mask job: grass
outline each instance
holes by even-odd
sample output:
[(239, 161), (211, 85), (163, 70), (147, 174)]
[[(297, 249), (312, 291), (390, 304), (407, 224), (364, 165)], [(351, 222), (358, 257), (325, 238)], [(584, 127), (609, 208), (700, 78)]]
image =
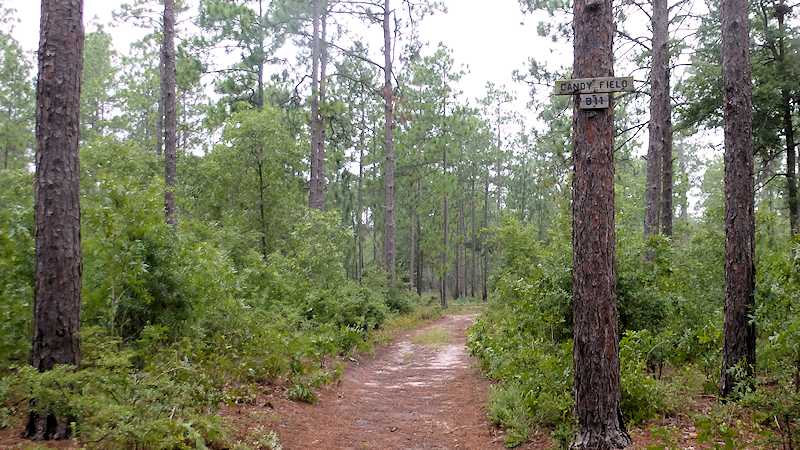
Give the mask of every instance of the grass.
[(398, 334), (418, 328), (424, 324), (441, 318), (444, 314), (444, 310), (437, 305), (426, 305), (415, 308), (410, 314), (398, 315), (389, 318), (380, 329), (372, 333), (367, 341), (358, 351), (365, 352), (369, 352), (374, 351), (375, 347), (387, 344), (396, 338)]
[(450, 342), (451, 336), (449, 332), (445, 329), (436, 327), (422, 332), (412, 337), (412, 341), (414, 344), (437, 347), (446, 345)]

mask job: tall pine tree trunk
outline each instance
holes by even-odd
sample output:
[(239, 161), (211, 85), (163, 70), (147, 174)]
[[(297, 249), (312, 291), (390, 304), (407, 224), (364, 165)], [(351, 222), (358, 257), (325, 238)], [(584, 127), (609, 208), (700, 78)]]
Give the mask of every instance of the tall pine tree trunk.
[(165, 208), (166, 222), (174, 227), (177, 223), (177, 209), (175, 196), (177, 151), (177, 109), (176, 86), (176, 61), (175, 38), (175, 21), (174, 0), (164, 0), (163, 28), (164, 40), (163, 44), (164, 64), (164, 100), (164, 104), (165, 180)]
[(660, 225), (662, 234), (666, 236), (672, 236), (674, 215), (673, 200), (673, 137), (670, 74), (669, 35), (669, 12), (667, 0), (654, 0), (653, 21), (654, 32), (653, 37), (653, 71), (651, 78), (656, 75), (656, 67), (660, 81), (658, 91), (658, 118), (660, 122), (662, 142), (661, 147), (661, 176)]
[(470, 295), (473, 299), (476, 298), (477, 274), (477, 248), (478, 240), (477, 236), (476, 201), (475, 197), (476, 193), (476, 176), (473, 175), (471, 182), (471, 188), (470, 192), (471, 202), (471, 244), (470, 285)]
[(458, 233), (459, 235), (457, 247), (457, 286), (456, 293), (458, 298), (466, 297), (466, 248), (465, 244), (467, 239), (466, 233), (465, 210), (465, 200), (462, 194), (459, 199)]
[[(613, 109), (580, 110), (576, 98), (573, 121), (574, 165), (573, 190), (573, 274), (574, 378), (575, 412), (578, 423), (578, 432), (571, 449), (600, 450), (624, 448), (632, 443), (626, 431), (620, 408), (620, 380), (618, 318), (616, 300), (614, 190), (614, 172), (613, 149), (614, 125)], [(612, 0), (575, 0), (574, 5), (574, 77), (579, 78), (606, 77), (613, 76), (613, 38), (614, 30)]]
[(796, 170), (797, 166), (796, 157), (796, 147), (794, 139), (794, 131), (792, 115), (793, 111), (791, 94), (787, 86), (791, 83), (790, 70), (787, 66), (785, 38), (785, 16), (790, 10), (783, 0), (776, 7), (775, 14), (779, 22), (778, 50), (778, 62), (780, 66), (781, 79), (784, 86), (781, 90), (784, 135), (785, 139), (786, 157), (787, 199), (789, 210), (790, 233), (793, 235), (798, 233), (798, 204)]
[(256, 164), (259, 184), (259, 206), (260, 236), (261, 253), (265, 261), (268, 257), (267, 234), (267, 229), (265, 203), (265, 192), (266, 190), (264, 176), (264, 167), (263, 158), (259, 158)]
[(646, 185), (644, 235), (646, 238), (659, 233), (662, 204), (662, 174), (664, 162), (664, 154), (666, 146), (666, 123), (668, 116), (669, 103), (668, 56), (668, 15), (667, 0), (653, 0), (653, 10), (651, 24), (653, 31), (652, 48), (650, 112), (648, 148), (646, 166)]
[(414, 200), (411, 209), (411, 221), (410, 225), (411, 231), (410, 254), (410, 262), (409, 266), (410, 270), (410, 282), (412, 290), (420, 292), (419, 279), (419, 271), (421, 270), (419, 266), (419, 259), (420, 223), (419, 213), (417, 209), (420, 199), (420, 178), (417, 177), (414, 181)]
[(786, 153), (787, 200), (789, 208), (790, 229), (791, 235), (798, 234), (798, 201), (797, 190), (796, 167), (796, 146), (794, 140), (794, 133), (791, 98), (787, 89), (785, 87), (782, 91), (783, 123)]
[(324, 208), (322, 162), (321, 152), (324, 152), (323, 122), (321, 117), (320, 108), (323, 86), (323, 69), (321, 29), (320, 25), (322, 13), (321, 0), (313, 0), (313, 18), (312, 55), (312, 88), (311, 111), (311, 140), (309, 198), (309, 207), (321, 210)]
[[(443, 246), (441, 255), (442, 259), (442, 266), (441, 287), (440, 291), (441, 295), (441, 307), (447, 308), (447, 295), (449, 264), (448, 256), (449, 248), (449, 210), (448, 183), (445, 183), (443, 194), (443, 227), (442, 242)], [(446, 181), (448, 173), (448, 146), (446, 141), (442, 147), (442, 176)], [(442, 107), (442, 128), (443, 134), (446, 126), (446, 115), (447, 99), (445, 96)]]
[(666, 101), (666, 117), (664, 127), (664, 146), (662, 150), (662, 156), (661, 207), (661, 217), (660, 221), (661, 231), (664, 236), (673, 236), (674, 210), (673, 199), (674, 185), (673, 166), (674, 162), (673, 153), (673, 129), (671, 115), (672, 111), (669, 81), (670, 77), (668, 68), (666, 76), (666, 86), (667, 90)]
[[(83, 0), (43, 0), (41, 6), (40, 43), (39, 43), (36, 124), (35, 236), (36, 271), (31, 364), (40, 371), (47, 371), (59, 364), (79, 365), (80, 360), (79, 334), (81, 297), (81, 254), (79, 177), (80, 90), (84, 36), (82, 20)], [(61, 439), (69, 437), (71, 418), (54, 414), (40, 415), (32, 410), (24, 435), (33, 439)]]
[(396, 277), (395, 266), (396, 251), (395, 230), (395, 172), (396, 158), (394, 146), (394, 96), (392, 78), (392, 37), (390, 0), (384, 0), (383, 22), (384, 46), (384, 86), (383, 90), (385, 114), (385, 137), (384, 148), (385, 152), (384, 175), (385, 200), (384, 205), (385, 209), (384, 218), (384, 264), (391, 283), (395, 282)]
[[(752, 84), (749, 45), (748, 0), (721, 0), (722, 24), (722, 64), (724, 96), (725, 176), (726, 281), (725, 286), (725, 311), (723, 357), (721, 380), (721, 396), (729, 396), (737, 383), (743, 381), (738, 375), (744, 374), (746, 378), (751, 375), (755, 361), (756, 330), (750, 318), (754, 311), (755, 272), (754, 259), (755, 232), (752, 128)], [(744, 371), (734, 374), (732, 369), (738, 366)]]
[[(482, 276), (482, 302), (488, 302), (488, 272), (489, 268), (488, 255), (488, 251), (483, 238), (481, 238), (480, 246), (482, 257), (481, 278)], [(489, 170), (487, 167), (484, 183), (484, 210), (483, 225), (484, 229), (488, 227), (489, 211)]]
[(363, 183), (364, 161), (364, 150), (366, 145), (365, 132), (366, 125), (365, 112), (363, 109), (361, 115), (361, 126), (359, 132), (359, 165), (357, 185), (356, 223), (357, 264), (356, 277), (359, 282), (362, 280), (364, 267), (363, 240), (363, 234), (362, 230), (363, 226)]

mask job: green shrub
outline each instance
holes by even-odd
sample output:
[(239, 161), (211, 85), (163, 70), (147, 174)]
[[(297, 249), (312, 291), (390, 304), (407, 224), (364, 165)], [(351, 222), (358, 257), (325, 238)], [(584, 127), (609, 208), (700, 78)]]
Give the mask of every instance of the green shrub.
[(656, 417), (660, 413), (665, 411), (664, 395), (666, 393), (661, 384), (652, 376), (648, 374), (646, 366), (648, 355), (659, 345), (653, 341), (649, 332), (645, 330), (640, 332), (632, 331), (627, 331), (620, 342), (621, 380), (621, 408), (628, 423), (635, 425)]
[(526, 407), (524, 400), (526, 394), (519, 384), (509, 384), (511, 385), (491, 386), (489, 393), (489, 399), (488, 414), (490, 419), (493, 424), (504, 427), (506, 433), (505, 442), (506, 446), (510, 448), (515, 447), (527, 441), (529, 436), (530, 424), (529, 412)]
[(22, 363), (27, 360), (28, 350), (30, 342), (34, 273), (33, 208), (32, 175), (27, 171), (3, 170), (0, 185), (0, 250), (0, 376), (10, 365)]
[[(501, 264), (494, 273), (494, 291), (488, 308), (469, 331), (468, 346), (472, 354), (477, 356), (488, 376), (499, 381), (490, 399), (490, 409), (493, 421), (507, 428), (509, 446), (525, 441), (529, 426), (550, 428), (555, 440), (564, 445), (569, 441), (574, 427), (571, 322), (571, 284), (570, 253), (562, 250), (569, 242), (553, 241), (546, 245), (535, 240), (533, 229), (507, 219), (495, 233)], [(649, 368), (657, 367), (664, 360), (670, 336), (663, 325), (667, 314), (653, 314), (647, 310), (667, 307), (661, 288), (669, 283), (662, 278), (669, 276), (665, 269), (670, 253), (662, 248), (656, 248), (657, 261), (655, 266), (642, 267), (642, 253), (645, 246), (641, 245), (638, 250), (621, 256), (630, 259), (620, 266), (630, 271), (621, 276), (622, 298), (632, 299), (646, 295), (647, 301), (628, 301), (629, 326), (645, 328), (641, 331), (627, 331), (622, 339), (620, 352), (622, 391), (621, 407), (626, 420), (636, 425), (668, 410), (663, 400), (665, 388), (650, 372)], [(663, 242), (652, 243), (663, 247)]]
[(290, 400), (302, 402), (312, 404), (316, 403), (317, 397), (312, 388), (307, 385), (300, 383), (298, 383), (291, 386), (287, 392), (287, 395)]

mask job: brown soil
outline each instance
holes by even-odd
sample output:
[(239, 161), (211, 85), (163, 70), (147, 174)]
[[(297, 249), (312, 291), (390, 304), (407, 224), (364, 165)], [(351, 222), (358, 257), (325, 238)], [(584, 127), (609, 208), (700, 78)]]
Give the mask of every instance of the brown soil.
[(485, 407), (489, 382), (483, 378), (465, 348), (465, 334), (475, 315), (451, 315), (401, 337), (392, 344), (378, 351), (373, 358), (347, 369), (339, 383), (320, 392), (318, 404), (308, 405), (274, 397), (265, 402), (274, 409), (269, 413), (241, 410), (228, 416), (234, 416), (238, 428), (250, 421), (250, 428), (261, 424), (278, 432), (284, 450), (328, 449), (333, 450), (390, 449), (417, 450), (471, 449), (478, 450), (503, 449), (503, 434), (488, 422)]

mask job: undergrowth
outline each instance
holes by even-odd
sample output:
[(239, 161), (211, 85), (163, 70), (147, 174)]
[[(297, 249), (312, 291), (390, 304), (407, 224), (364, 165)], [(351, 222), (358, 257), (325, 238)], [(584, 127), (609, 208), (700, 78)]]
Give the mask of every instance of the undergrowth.
[[(508, 219), (495, 232), (500, 264), (495, 268), (490, 305), (469, 332), (468, 345), (489, 377), (497, 381), (489, 395), (489, 418), (506, 430), (506, 445), (511, 448), (527, 441), (533, 428), (549, 430), (556, 445), (566, 449), (574, 436), (571, 312), (571, 257), (567, 224), (546, 243), (538, 242), (533, 228)], [(661, 237), (644, 243), (621, 232), (618, 239), (618, 277), (617, 296), (620, 314), (621, 411), (628, 427), (643, 427), (655, 419), (676, 414), (693, 414), (691, 397), (717, 393), (722, 337), (722, 275), (708, 249), (708, 239), (720, 240), (719, 230), (702, 228), (679, 252)], [(742, 388), (727, 412), (696, 420), (701, 438), (721, 448), (741, 448), (745, 429), (761, 435), (758, 445), (772, 449), (798, 440), (800, 400), (793, 386), (800, 367), (796, 344), (798, 335), (797, 290), (792, 291), (798, 284), (797, 259), (787, 259), (784, 252), (766, 252), (760, 262), (759, 323), (763, 324), (758, 366), (766, 369), (758, 384)], [(653, 255), (652, 263), (643, 263), (645, 251)], [(746, 410), (744, 417), (729, 412)]]
[(258, 244), (259, 236), (229, 217), (224, 225), (212, 220), (193, 220), (189, 210), (176, 231), (163, 223), (162, 187), (156, 175), (157, 160), (141, 151), (109, 141), (82, 149), (82, 247), (84, 264), (80, 368), (62, 366), (41, 374), (27, 365), (32, 312), (33, 258), (31, 173), (10, 173), (0, 189), (0, 202), (7, 206), (0, 213), (0, 428), (19, 427), (31, 408), (42, 414), (54, 413), (74, 421), (73, 433), (84, 447), (102, 449), (135, 448), (156, 449), (205, 448), (276, 448), (267, 430), (254, 438), (260, 445), (231, 442), (231, 432), (217, 414), (225, 403), (253, 403), (262, 385), (284, 391), (293, 400), (314, 402), (317, 388), (342, 376), (341, 357), (370, 349), (401, 329), (441, 315), (439, 308), (401, 288), (389, 288), (386, 275), (377, 269), (368, 273), (360, 283), (347, 277), (345, 263), (352, 236), (335, 212), (320, 212), (296, 207), (282, 219), (293, 225), (280, 238), (271, 240), (266, 256)]

